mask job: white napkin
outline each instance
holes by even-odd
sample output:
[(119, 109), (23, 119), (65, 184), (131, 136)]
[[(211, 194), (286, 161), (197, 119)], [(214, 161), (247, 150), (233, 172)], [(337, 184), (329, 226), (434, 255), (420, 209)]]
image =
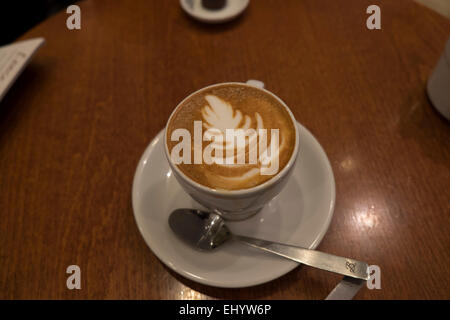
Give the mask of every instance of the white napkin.
[(36, 51), (45, 43), (45, 38), (36, 38), (18, 42), (8, 45), (0, 47), (0, 102), (9, 89), (31, 59)]

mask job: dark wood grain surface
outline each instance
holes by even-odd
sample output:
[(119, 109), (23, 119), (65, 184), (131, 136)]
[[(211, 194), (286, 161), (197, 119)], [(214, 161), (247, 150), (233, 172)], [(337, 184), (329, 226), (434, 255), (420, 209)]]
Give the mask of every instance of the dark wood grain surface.
[[(220, 289), (197, 284), (181, 277), (166, 268), (147, 247), (136, 226), (131, 205), (131, 184), (138, 160), (149, 142), (163, 127), (170, 113), (179, 101), (193, 91), (211, 83), (259, 79), (290, 106), (296, 118), (314, 134), (327, 152), (334, 171), (337, 189), (336, 208), (330, 228), (319, 248), (323, 251), (364, 260), (381, 267), (381, 290), (361, 289), (356, 299), (450, 298), (450, 124), (433, 109), (427, 98), (425, 88), (427, 79), (439, 57), (450, 34), (450, 21), (411, 1), (319, 0), (254, 0), (241, 18), (225, 25), (209, 26), (197, 23), (184, 14), (176, 1), (97, 1), (80, 1), (82, 30), (70, 32), (66, 27), (67, 13), (61, 12), (28, 32), (22, 39), (43, 36), (48, 40), (0, 104), (0, 298), (75, 299), (199, 299), (204, 298), (323, 299), (340, 280), (339, 276), (303, 266), (270, 283), (243, 289)], [(376, 2), (382, 9), (382, 30), (370, 31), (366, 28), (366, 8)], [(66, 289), (66, 267), (72, 264), (80, 265), (82, 273), (82, 290)]]

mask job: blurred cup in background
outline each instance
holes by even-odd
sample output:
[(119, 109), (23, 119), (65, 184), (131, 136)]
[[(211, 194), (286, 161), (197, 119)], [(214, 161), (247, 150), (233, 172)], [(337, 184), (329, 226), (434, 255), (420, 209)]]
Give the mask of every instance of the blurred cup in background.
[(446, 44), (444, 51), (439, 60), (427, 83), (427, 90), (429, 98), (436, 109), (446, 118), (450, 121), (450, 37)]

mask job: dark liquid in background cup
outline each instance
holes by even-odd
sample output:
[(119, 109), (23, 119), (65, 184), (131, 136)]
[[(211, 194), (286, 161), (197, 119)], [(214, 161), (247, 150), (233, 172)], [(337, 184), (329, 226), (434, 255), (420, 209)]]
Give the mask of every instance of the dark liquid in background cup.
[(227, 0), (202, 0), (202, 6), (207, 9), (214, 10), (222, 9), (225, 5)]

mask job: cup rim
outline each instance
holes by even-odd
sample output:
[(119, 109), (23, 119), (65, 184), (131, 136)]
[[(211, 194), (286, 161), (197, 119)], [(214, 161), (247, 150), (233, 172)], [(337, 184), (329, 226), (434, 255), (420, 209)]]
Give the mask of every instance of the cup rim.
[[(297, 158), (299, 149), (299, 131), (296, 119), (286, 103), (273, 93), (264, 88), (255, 86), (241, 82), (225, 82), (209, 85), (197, 90), (186, 97), (174, 108), (166, 123), (164, 130), (164, 148), (166, 157), (171, 169), (175, 171), (180, 177), (193, 187), (211, 195), (221, 196), (225, 197), (230, 196), (244, 196), (256, 193), (273, 185), (286, 175), (294, 164)], [(182, 172), (177, 166), (171, 162), (167, 142), (168, 125), (179, 107), (188, 99), (199, 92), (222, 85), (241, 85), (247, 87), (255, 88), (261, 90), (275, 98), (285, 109), (288, 113), (293, 123), (295, 131), (295, 144), (291, 156), (283, 169), (270, 179), (256, 186), (249, 188), (234, 190), (216, 189), (206, 186), (195, 181)]]

